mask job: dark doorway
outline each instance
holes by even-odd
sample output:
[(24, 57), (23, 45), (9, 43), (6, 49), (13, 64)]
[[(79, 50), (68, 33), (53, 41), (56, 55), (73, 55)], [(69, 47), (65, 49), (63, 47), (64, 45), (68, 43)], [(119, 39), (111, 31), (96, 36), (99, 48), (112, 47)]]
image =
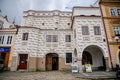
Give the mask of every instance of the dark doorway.
[(50, 53), (46, 55), (46, 70), (58, 70), (58, 54), (54, 53)]
[(90, 53), (86, 51), (84, 51), (82, 57), (82, 65), (88, 64), (92, 64), (92, 57)]
[(18, 68), (21, 69), (27, 69), (27, 64), (28, 54), (19, 54), (19, 64)]
[(103, 57), (103, 65), (102, 70), (106, 71), (104, 70), (106, 70), (106, 64), (104, 56)]

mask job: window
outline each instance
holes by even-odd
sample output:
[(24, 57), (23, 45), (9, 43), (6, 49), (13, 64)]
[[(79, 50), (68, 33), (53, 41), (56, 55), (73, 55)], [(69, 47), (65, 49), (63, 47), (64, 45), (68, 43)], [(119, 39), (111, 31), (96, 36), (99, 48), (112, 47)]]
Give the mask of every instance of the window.
[(46, 35), (46, 42), (51, 42), (51, 35)]
[(94, 34), (97, 35), (101, 35), (101, 31), (99, 26), (94, 26)]
[(89, 35), (89, 31), (88, 26), (82, 26), (82, 34), (85, 35)]
[(72, 53), (66, 53), (66, 63), (72, 63)]
[(46, 42), (58, 42), (58, 35), (46, 35)]
[(4, 36), (0, 36), (0, 44), (3, 44), (4, 40)]
[(23, 37), (22, 40), (28, 40), (28, 33), (23, 33)]
[(67, 42), (71, 42), (71, 35), (66, 35), (65, 38), (66, 43)]
[(117, 13), (119, 17), (120, 15), (120, 9), (117, 9)]
[(7, 44), (11, 44), (12, 40), (12, 36), (8, 36), (7, 43)]
[(58, 36), (57, 35), (53, 35), (52, 37), (52, 39), (53, 37), (52, 42), (58, 42)]
[(114, 32), (115, 36), (120, 36), (120, 27), (114, 27)]
[(110, 12), (111, 16), (115, 16), (115, 9), (110, 9)]

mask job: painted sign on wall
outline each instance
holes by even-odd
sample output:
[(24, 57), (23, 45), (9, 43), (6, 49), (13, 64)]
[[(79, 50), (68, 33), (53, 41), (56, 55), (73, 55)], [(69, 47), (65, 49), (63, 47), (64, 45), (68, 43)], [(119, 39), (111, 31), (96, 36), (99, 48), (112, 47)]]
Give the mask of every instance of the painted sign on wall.
[(0, 52), (9, 52), (10, 50), (10, 48), (2, 48), (4, 47), (0, 48)]

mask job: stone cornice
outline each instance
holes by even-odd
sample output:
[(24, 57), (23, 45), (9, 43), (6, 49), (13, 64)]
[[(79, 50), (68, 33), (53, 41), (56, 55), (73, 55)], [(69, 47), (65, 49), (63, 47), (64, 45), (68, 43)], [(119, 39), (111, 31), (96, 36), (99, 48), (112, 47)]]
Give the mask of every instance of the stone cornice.
[(19, 28), (30, 28), (39, 29), (43, 31), (72, 31), (72, 29), (56, 29), (58, 30), (52, 29), (41, 29), (36, 27), (28, 26), (22, 26)]

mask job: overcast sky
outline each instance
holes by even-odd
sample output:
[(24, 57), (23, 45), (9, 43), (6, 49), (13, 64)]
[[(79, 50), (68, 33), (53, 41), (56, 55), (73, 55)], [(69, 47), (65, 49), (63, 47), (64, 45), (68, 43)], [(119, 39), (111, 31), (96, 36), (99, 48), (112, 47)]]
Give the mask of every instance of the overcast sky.
[(57, 10), (66, 11), (70, 11), (73, 6), (89, 6), (96, 2), (96, 0), (0, 0), (0, 11), (1, 9), (0, 15), (4, 16), (7, 15), (9, 20), (10, 21), (12, 22), (15, 18), (15, 23), (18, 25), (20, 25), (23, 11), (30, 10), (30, 9), (33, 10)]

